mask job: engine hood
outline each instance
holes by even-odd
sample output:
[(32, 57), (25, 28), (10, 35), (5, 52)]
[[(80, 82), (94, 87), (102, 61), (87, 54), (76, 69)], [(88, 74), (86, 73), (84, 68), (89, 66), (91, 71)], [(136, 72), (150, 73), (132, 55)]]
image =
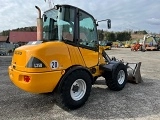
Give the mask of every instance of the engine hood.
[[(20, 47), (16, 49), (15, 50), (12, 59), (12, 67), (17, 70), (21, 71), (32, 72), (40, 72), (57, 70), (61, 70), (67, 68), (71, 65), (70, 58), (67, 46), (65, 43), (58, 41), (46, 42), (34, 41), (36, 42), (31, 42), (26, 45)], [(36, 62), (36, 65), (35, 63), (28, 63), (31, 62)], [(29, 67), (32, 65), (33, 64), (33, 67)], [(43, 65), (39, 64), (42, 63), (43, 63)], [(30, 65), (28, 68), (28, 64)], [(35, 60), (32, 59), (36, 58), (35, 59)]]

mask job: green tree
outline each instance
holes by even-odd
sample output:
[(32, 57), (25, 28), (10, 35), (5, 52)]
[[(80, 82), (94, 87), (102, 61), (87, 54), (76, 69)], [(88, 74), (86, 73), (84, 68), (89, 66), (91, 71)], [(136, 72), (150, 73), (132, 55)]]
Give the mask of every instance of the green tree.
[(123, 31), (125, 32), (118, 32), (116, 33), (117, 39), (117, 40), (122, 41), (130, 40), (131, 38), (131, 32), (127, 32)]
[(116, 34), (113, 32), (106, 32), (105, 35), (106, 40), (112, 41), (116, 41)]
[(118, 32), (116, 33), (117, 39), (117, 40), (122, 41), (124, 40), (124, 36), (123, 32)]
[(102, 30), (98, 30), (98, 37), (100, 41), (104, 40), (104, 31)]

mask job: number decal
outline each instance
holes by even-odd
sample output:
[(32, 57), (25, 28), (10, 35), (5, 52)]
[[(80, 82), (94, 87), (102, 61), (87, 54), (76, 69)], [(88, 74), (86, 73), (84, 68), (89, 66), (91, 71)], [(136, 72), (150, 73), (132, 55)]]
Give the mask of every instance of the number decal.
[(58, 61), (54, 60), (52, 61), (51, 61), (50, 66), (52, 69), (56, 69), (60, 66), (59, 65)]

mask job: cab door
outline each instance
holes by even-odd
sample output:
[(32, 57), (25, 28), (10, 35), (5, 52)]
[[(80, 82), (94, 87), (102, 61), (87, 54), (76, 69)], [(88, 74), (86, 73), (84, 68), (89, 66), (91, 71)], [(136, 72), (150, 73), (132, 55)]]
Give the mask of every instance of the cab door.
[(91, 67), (94, 66), (98, 64), (98, 39), (97, 32), (96, 23), (93, 17), (87, 13), (83, 11), (79, 10), (79, 15), (78, 19), (79, 29), (78, 31), (79, 35), (78, 39), (79, 49), (86, 65), (87, 67)]

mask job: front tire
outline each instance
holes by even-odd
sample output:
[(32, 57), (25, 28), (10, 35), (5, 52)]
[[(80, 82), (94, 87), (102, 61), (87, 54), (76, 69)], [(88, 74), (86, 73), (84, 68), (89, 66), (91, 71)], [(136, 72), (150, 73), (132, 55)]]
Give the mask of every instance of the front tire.
[(116, 91), (119, 91), (123, 89), (126, 83), (127, 79), (127, 70), (125, 65), (121, 63), (115, 68), (114, 68), (112, 72), (108, 73), (105, 74), (109, 74), (111, 75), (106, 75), (105, 77), (106, 81), (106, 85), (107, 85), (109, 89)]
[(61, 88), (60, 96), (63, 107), (64, 106), (69, 109), (75, 109), (81, 107), (83, 105), (84, 105), (88, 98), (90, 94), (92, 85), (91, 83), (92, 80), (89, 74), (90, 73), (88, 73), (84, 70), (76, 70), (74, 71), (67, 76)]

